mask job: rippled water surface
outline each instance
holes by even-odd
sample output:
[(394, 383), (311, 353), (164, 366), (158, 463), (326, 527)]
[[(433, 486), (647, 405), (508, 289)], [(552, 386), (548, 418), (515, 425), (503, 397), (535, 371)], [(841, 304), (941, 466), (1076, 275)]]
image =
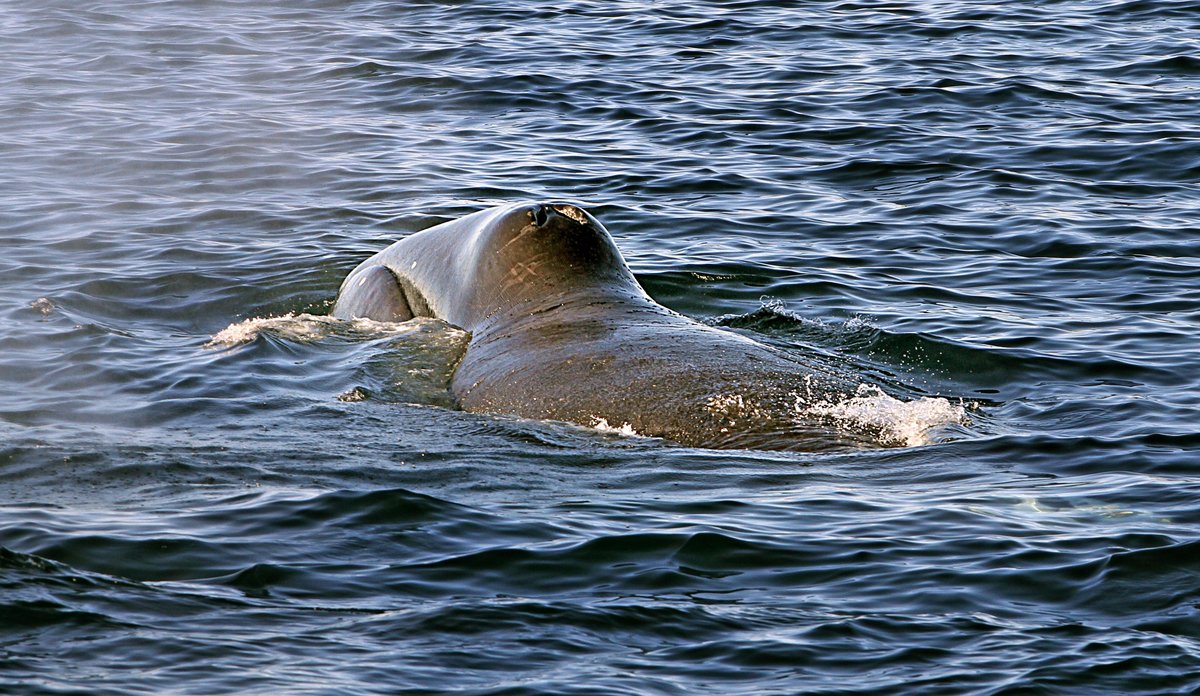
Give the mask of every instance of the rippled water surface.
[[(1200, 4), (1191, 1), (899, 2), (354, 2), (0, 2), (0, 690), (9, 693), (558, 693), (1184, 693), (1200, 690), (1200, 234)], [(459, 412), (444, 385), (468, 337), (436, 321), (377, 326), (325, 319), (342, 278), (363, 259), (403, 235), (503, 201), (576, 200), (606, 224), (649, 294), (678, 312), (844, 368), (902, 400), (960, 406), (967, 418), (931, 430), (896, 412), (918, 444), (817, 454), (690, 449), (608, 430)]]

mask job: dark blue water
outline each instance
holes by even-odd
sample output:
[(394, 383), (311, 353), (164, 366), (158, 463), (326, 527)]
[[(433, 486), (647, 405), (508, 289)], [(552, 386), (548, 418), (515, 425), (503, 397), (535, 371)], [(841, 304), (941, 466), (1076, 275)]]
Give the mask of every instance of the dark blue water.
[[(1196, 693), (1200, 685), (1200, 3), (1185, 1), (982, 3), (552, 2), (5, 2), (0, 7), (0, 684), (4, 693), (920, 693)], [(578, 201), (608, 226), (646, 290), (676, 311), (845, 368), (907, 403), (960, 408), (962, 418), (932, 417), (890, 404), (841, 425), (901, 433), (859, 450), (820, 454), (704, 450), (575, 426), (459, 412), (443, 386), (466, 337), (437, 322), (369, 327), (324, 320), (342, 277), (365, 257), (405, 234), (503, 201), (547, 198)]]

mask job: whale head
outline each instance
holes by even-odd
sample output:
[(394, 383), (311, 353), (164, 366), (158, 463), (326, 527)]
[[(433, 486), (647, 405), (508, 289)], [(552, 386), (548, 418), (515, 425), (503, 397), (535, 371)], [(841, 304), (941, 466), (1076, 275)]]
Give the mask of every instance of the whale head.
[(344, 280), (333, 315), (391, 321), (423, 316), (437, 317), (473, 333), (483, 324), (540, 312), (570, 303), (579, 304), (650, 300), (635, 279), (612, 238), (602, 224), (579, 206), (560, 202), (514, 203), (488, 209), (411, 234), (363, 263)]
[(644, 295), (610, 234), (599, 221), (579, 206), (561, 202), (515, 204), (490, 211), (491, 218), (477, 227), (468, 254), (474, 261), (474, 291), (469, 302), (480, 319), (511, 311), (534, 311), (563, 301), (567, 298), (608, 297), (614, 293)]

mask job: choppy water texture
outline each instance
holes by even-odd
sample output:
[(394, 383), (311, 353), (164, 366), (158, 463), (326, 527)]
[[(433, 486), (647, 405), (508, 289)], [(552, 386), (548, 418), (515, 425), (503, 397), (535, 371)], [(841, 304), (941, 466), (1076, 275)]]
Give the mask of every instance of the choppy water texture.
[[(1199, 398), (1200, 28), (1197, 2), (552, 2), (4, 2), (0, 7), (0, 678), (5, 693), (895, 693), (1182, 693), (1200, 690), (1200, 402)], [(608, 225), (647, 291), (677, 311), (852, 370), (909, 401), (936, 397), (969, 408), (970, 422), (933, 433), (934, 444), (819, 454), (692, 450), (613, 431), (456, 412), (443, 383), (465, 336), (433, 321), (394, 327), (321, 320), (349, 268), (402, 235), (501, 201), (543, 198), (578, 201)]]

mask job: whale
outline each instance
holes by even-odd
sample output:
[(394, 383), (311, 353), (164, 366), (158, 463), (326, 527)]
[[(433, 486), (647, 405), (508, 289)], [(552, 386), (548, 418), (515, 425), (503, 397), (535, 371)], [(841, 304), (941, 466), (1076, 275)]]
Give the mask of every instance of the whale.
[(813, 357), (767, 345), (747, 335), (702, 323), (659, 304), (639, 284), (607, 229), (581, 206), (563, 202), (518, 202), (490, 208), (410, 234), (363, 261), (343, 280), (331, 313), (337, 318), (398, 322), (420, 317), (434, 317), (470, 333), (470, 340), (447, 386), (463, 411), (613, 428), (690, 447), (818, 451), (865, 445), (864, 439), (805, 415), (808, 404), (833, 402), (853, 391), (854, 380)]

